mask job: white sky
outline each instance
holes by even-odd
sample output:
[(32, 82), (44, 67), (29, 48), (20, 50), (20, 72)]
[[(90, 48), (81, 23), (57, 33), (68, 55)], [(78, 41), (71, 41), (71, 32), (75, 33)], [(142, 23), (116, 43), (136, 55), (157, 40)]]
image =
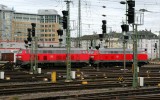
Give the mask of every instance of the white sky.
[[(82, 35), (91, 34), (93, 34), (93, 31), (98, 33), (98, 34), (102, 33), (101, 24), (102, 26), (102, 20), (105, 19), (107, 20), (108, 32), (112, 29), (112, 31), (113, 31), (121, 32), (121, 28), (120, 25), (122, 24), (122, 20), (125, 20), (125, 5), (120, 4), (120, 1), (124, 1), (122, 0), (81, 0), (82, 4)], [(15, 8), (13, 9), (17, 11), (15, 12), (37, 13), (38, 9), (53, 9), (57, 10), (60, 15), (62, 15), (61, 11), (64, 10), (66, 10), (66, 2), (65, 4), (64, 0), (0, 0), (0, 4), (2, 4), (7, 6), (10, 8)], [(152, 32), (157, 33), (159, 33), (155, 31), (160, 31), (160, 0), (135, 0), (136, 5), (135, 9), (138, 11), (140, 9), (145, 9), (152, 12), (145, 12), (144, 15), (144, 25), (138, 26), (139, 31), (140, 30), (145, 29), (152, 30)], [(71, 0), (73, 1), (70, 5), (71, 13), (70, 11), (71, 16), (71, 20), (74, 20), (75, 24), (77, 24), (78, 16), (78, 0)], [(72, 31), (70, 32), (72, 32), (71, 36), (76, 36), (77, 30), (75, 25), (74, 29), (76, 30)], [(71, 26), (73, 26), (73, 22), (71, 22)], [(106, 6), (106, 8), (101, 7), (103, 6)], [(104, 14), (106, 17), (101, 16)]]

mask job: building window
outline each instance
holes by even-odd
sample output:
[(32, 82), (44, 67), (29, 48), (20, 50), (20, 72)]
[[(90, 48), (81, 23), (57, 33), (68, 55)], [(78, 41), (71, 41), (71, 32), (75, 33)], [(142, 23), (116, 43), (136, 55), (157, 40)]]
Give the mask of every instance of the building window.
[(55, 41), (55, 38), (52, 38), (52, 41)]
[(44, 29), (41, 29), (41, 32), (44, 32)]
[(55, 35), (56, 34), (52, 34), (53, 38)]
[(55, 29), (52, 29), (52, 32), (55, 32)]
[(44, 27), (44, 25), (41, 25), (41, 27)]
[(41, 34), (41, 37), (44, 37), (44, 34)]

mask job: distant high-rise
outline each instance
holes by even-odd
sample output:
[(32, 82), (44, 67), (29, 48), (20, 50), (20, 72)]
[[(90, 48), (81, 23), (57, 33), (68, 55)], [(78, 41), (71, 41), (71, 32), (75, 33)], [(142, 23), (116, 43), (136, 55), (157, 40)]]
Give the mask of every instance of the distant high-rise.
[(31, 28), (31, 23), (36, 23), (36, 36), (37, 36), (39, 41), (48, 42), (55, 42), (55, 43), (59, 42), (59, 38), (57, 32), (57, 31), (60, 27), (60, 19), (61, 19), (59, 14), (58, 14), (56, 10), (52, 9), (42, 9), (38, 10), (38, 14), (28, 13), (16, 12), (12, 9), (11, 9), (4, 5), (0, 5), (0, 33), (1, 37), (0, 40), (3, 41), (24, 41), (27, 37), (27, 29), (30, 28)]
[(11, 32), (12, 28), (12, 23), (14, 12), (15, 11), (11, 9), (4, 5), (1, 5), (0, 3), (0, 39), (1, 41), (6, 40), (11, 40), (11, 36), (12, 30)]

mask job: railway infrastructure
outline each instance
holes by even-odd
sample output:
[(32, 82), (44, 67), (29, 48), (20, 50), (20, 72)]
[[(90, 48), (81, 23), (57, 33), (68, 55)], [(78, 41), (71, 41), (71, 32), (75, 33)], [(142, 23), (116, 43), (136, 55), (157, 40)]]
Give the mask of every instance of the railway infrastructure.
[[(130, 68), (129, 66), (127, 70), (123, 70), (123, 67), (114, 67), (100, 68), (98, 69), (90, 67), (86, 67), (79, 69), (74, 68), (72, 70), (76, 71), (76, 78), (71, 82), (65, 82), (66, 76), (66, 71), (67, 70), (54, 68), (55, 69), (46, 69), (42, 70), (42, 74), (35, 74), (37, 75), (31, 74), (25, 70), (16, 70), (10, 71), (6, 70), (5, 73), (5, 79), (1, 79), (0, 82), (0, 99), (16, 98), (21, 99), (70, 99), (87, 99), (85, 100), (92, 99), (121, 99), (125, 100), (132, 99), (140, 99), (140, 98), (144, 99), (153, 98), (155, 99), (160, 98), (160, 93), (159, 95), (160, 90), (159, 85), (160, 87), (160, 65), (148, 65), (146, 66), (140, 68), (139, 77), (144, 77), (144, 86), (142, 87), (136, 88), (132, 88), (132, 72), (133, 74), (131, 66)], [(51, 83), (51, 73), (56, 70), (57, 76), (57, 81), (53, 83), (52, 81)], [(6, 78), (9, 77), (9, 79)]]

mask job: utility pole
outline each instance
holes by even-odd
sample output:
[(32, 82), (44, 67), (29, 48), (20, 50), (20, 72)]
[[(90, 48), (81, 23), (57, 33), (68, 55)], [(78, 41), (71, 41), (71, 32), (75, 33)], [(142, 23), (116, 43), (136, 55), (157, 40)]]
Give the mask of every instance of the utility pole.
[(127, 5), (126, 6), (126, 12), (125, 16), (126, 14), (125, 22), (123, 22), (123, 26), (124, 24), (125, 26), (125, 31), (123, 31), (123, 52), (124, 56), (123, 54), (124, 58), (123, 64), (124, 70), (125, 73), (126, 65), (126, 41), (125, 36), (127, 32), (129, 29), (129, 26), (127, 31), (126, 28), (127, 30), (127, 11), (128, 13), (127, 8), (128, 8), (127, 4), (127, 0), (126, 1), (122, 1), (119, 3)]
[(159, 33), (159, 37), (158, 35), (159, 41), (159, 61), (160, 59), (160, 30)]
[(67, 73), (66, 82), (68, 82), (72, 81), (71, 78), (71, 61), (70, 57), (71, 59), (70, 54), (70, 47), (71, 49), (70, 40), (70, 2), (72, 1), (69, 0), (64, 1), (66, 2), (68, 14), (67, 21), (67, 26), (66, 33), (67, 39), (66, 40), (67, 44), (66, 42), (67, 46)]
[(34, 55), (33, 50), (33, 38), (31, 37), (32, 38), (30, 52), (31, 50), (31, 59), (30, 60), (31, 64), (30, 71), (33, 72), (34, 71), (33, 64), (33, 53)]
[(37, 36), (33, 37), (36, 39), (34, 39), (35, 41), (35, 45), (34, 43), (35, 50), (34, 54), (35, 52), (35, 62), (33, 63), (35, 63), (34, 67), (35, 65), (34, 74), (35, 74), (39, 73), (38, 72), (37, 68), (38, 70), (38, 63), (37, 65), (38, 57), (37, 52), (38, 46), (37, 48), (38, 44), (37, 42), (38, 42)]
[(28, 28), (28, 39), (27, 37), (28, 42), (31, 42), (28, 44), (30, 48), (30, 70), (32, 73), (34, 69), (33, 68), (33, 53), (34, 55), (33, 50), (33, 40), (31, 34), (31, 30), (32, 32), (31, 28)]
[(81, 0), (79, 0), (78, 7), (78, 37), (79, 41), (78, 39), (79, 43), (78, 41), (78, 46), (80, 49), (81, 45), (81, 35), (82, 37), (81, 30)]
[[(124, 37), (123, 45), (124, 57), (124, 71), (125, 73), (126, 65), (126, 41)], [(126, 21), (125, 22), (127, 26), (127, 3), (126, 5)], [(126, 34), (126, 33), (125, 31), (123, 34), (123, 38)], [(126, 4), (127, 2), (127, 0), (126, 0)]]
[[(138, 77), (137, 66), (138, 68), (137, 63), (137, 34), (138, 36), (137, 29), (137, 24), (134, 24), (133, 23), (133, 28), (134, 38), (134, 42), (133, 40), (134, 44), (133, 42), (134, 54), (134, 59), (133, 63), (134, 67), (133, 79), (133, 83), (132, 84), (133, 88), (136, 88), (138, 85)], [(135, 32), (134, 29), (134, 25), (135, 25)]]
[[(34, 74), (37, 74), (37, 68), (38, 68), (37, 59), (39, 58), (37, 57), (37, 38), (35, 33), (35, 27), (36, 27), (36, 24), (35, 23), (31, 23), (32, 26), (32, 39), (33, 39), (33, 42), (31, 42), (32, 44), (31, 44), (31, 48), (32, 48), (32, 54), (31, 55), (32, 57), (31, 60), (33, 60), (34, 57), (34, 66), (33, 66), (33, 72)], [(33, 55), (35, 56), (33, 57)], [(32, 62), (33, 63), (33, 61)], [(34, 49), (34, 50), (33, 49)], [(33, 52), (34, 51), (34, 52)]]

